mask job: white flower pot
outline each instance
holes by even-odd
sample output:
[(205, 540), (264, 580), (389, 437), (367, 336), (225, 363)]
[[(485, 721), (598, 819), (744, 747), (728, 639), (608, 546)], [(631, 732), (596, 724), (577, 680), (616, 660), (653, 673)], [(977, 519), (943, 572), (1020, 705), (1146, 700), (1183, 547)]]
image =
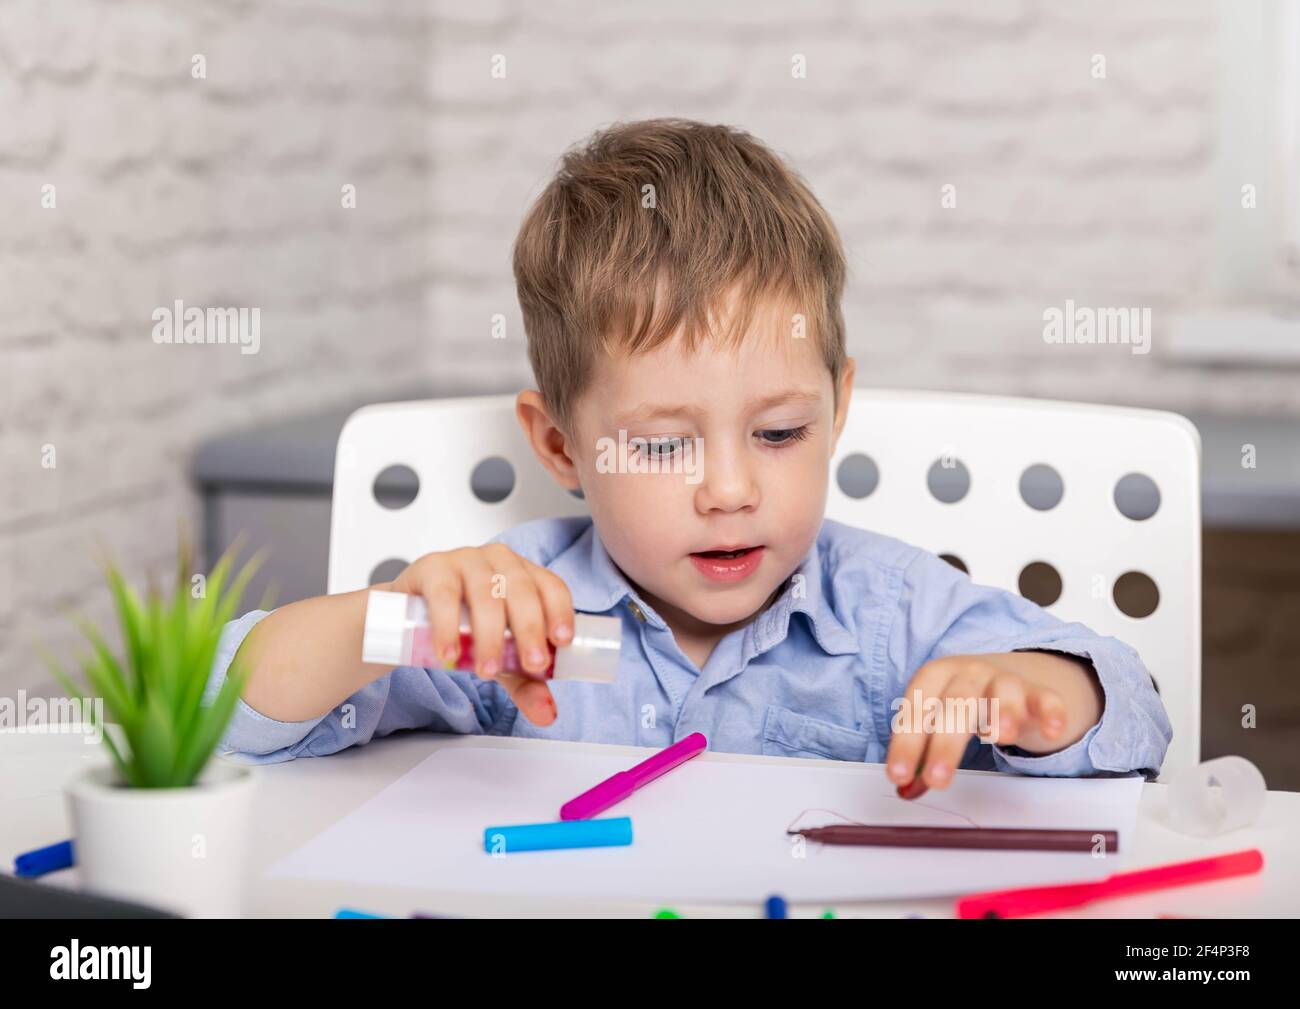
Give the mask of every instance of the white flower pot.
[(65, 791), (73, 829), (75, 861), (83, 889), (143, 903), (190, 917), (239, 917), (242, 912), (252, 791), (256, 779), (252, 768), (213, 758), (192, 788), (138, 789), (125, 786), (114, 765), (88, 770), (69, 783)]

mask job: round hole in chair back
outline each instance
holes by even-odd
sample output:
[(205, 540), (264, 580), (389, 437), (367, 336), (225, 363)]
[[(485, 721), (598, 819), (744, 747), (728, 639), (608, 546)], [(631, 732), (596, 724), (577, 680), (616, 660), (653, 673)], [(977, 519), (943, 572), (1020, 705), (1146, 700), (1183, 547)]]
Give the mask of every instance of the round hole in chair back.
[(939, 554), (939, 557), (953, 567), (963, 572), (969, 574), (966, 564), (956, 555), (948, 553)]
[(407, 506), (418, 496), (419, 486), (419, 477), (412, 468), (403, 464), (395, 464), (387, 467), (377, 475), (372, 486), (372, 492), (377, 502), (385, 508), (396, 510)]
[(860, 499), (867, 497), (875, 490), (879, 482), (879, 469), (871, 457), (862, 453), (852, 453), (844, 458), (837, 468), (836, 477), (837, 484), (842, 492), (851, 498)]
[(408, 565), (407, 561), (396, 558), (389, 558), (379, 563), (370, 573), (368, 584), (373, 585), (383, 582), (392, 582)]
[(964, 498), (970, 489), (971, 481), (970, 474), (967, 468), (960, 460), (945, 456), (934, 463), (930, 468), (927, 475), (927, 485), (932, 495), (942, 503), (954, 503)]
[(1054, 468), (1046, 464), (1035, 464), (1026, 468), (1020, 479), (1019, 488), (1022, 499), (1032, 508), (1041, 511), (1050, 510), (1060, 503), (1064, 490), (1063, 480)]
[(470, 479), (471, 490), (478, 499), (487, 503), (498, 503), (510, 495), (515, 486), (515, 474), (512, 464), (507, 460), (497, 455), (482, 460), (475, 466)]
[(1142, 473), (1130, 473), (1121, 478), (1116, 484), (1114, 491), (1114, 499), (1116, 506), (1121, 513), (1132, 520), (1141, 521), (1149, 518), (1156, 513), (1160, 504), (1160, 495), (1159, 488), (1151, 478)]
[(1018, 582), (1020, 595), (1042, 607), (1050, 606), (1058, 600), (1061, 594), (1063, 585), (1060, 574), (1051, 564), (1041, 561), (1035, 561), (1025, 566), (1020, 573)]
[(1127, 616), (1140, 619), (1148, 616), (1155, 611), (1159, 603), (1159, 591), (1153, 579), (1140, 571), (1128, 571), (1117, 579), (1113, 588), (1113, 598), (1117, 607)]

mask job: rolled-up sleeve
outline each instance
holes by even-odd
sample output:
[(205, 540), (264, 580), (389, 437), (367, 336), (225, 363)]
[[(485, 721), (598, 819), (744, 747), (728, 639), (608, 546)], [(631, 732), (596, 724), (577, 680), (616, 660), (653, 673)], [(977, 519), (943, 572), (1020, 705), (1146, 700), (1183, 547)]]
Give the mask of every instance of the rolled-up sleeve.
[(976, 583), (935, 555), (920, 551), (903, 572), (901, 613), (890, 642), (890, 655), (899, 676), (895, 696), (901, 696), (912, 676), (927, 660), (952, 655), (974, 655), (1029, 650), (1058, 652), (1083, 658), (1094, 668), (1104, 696), (1102, 716), (1078, 741), (1054, 753), (1034, 756), (1017, 747), (989, 744), (972, 737), (960, 766), (1044, 776), (1123, 776), (1139, 774), (1151, 781), (1157, 776), (1172, 737), (1172, 727), (1149, 672), (1134, 649), (1117, 638), (1100, 635), (1079, 622), (1065, 622), (1015, 593)]
[[(518, 710), (498, 682), (483, 680), (467, 672), (407, 666), (397, 667), (363, 687), (327, 713), (304, 721), (279, 721), (257, 711), (241, 697), (218, 745), (218, 752), (242, 762), (262, 764), (283, 762), (299, 756), (324, 756), (399, 730), (420, 728), (453, 733), (507, 735)], [(205, 700), (210, 703), (225, 682), (231, 662), (249, 631), (271, 611), (254, 610), (224, 626), (205, 693)]]

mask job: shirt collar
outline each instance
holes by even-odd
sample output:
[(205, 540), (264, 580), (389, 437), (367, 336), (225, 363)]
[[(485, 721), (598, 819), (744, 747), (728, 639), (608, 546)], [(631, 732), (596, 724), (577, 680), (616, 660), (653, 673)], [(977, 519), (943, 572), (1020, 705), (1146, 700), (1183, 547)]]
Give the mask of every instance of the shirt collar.
[[(790, 616), (795, 612), (804, 613), (816, 643), (828, 654), (849, 654), (859, 649), (858, 641), (835, 613), (826, 595), (826, 577), (823, 570), (824, 553), (820, 534), (797, 568), (785, 582), (776, 601), (745, 629), (745, 650), (747, 657), (766, 651), (788, 637)], [(576, 612), (607, 613), (626, 599), (634, 614), (639, 610), (644, 622), (658, 629), (667, 630), (667, 624), (630, 584), (606, 551), (593, 522), (549, 567), (569, 588)]]
[(645, 622), (659, 629), (667, 629), (666, 623), (633, 588), (609, 555), (596, 532), (594, 522), (550, 565), (550, 570), (563, 579), (569, 588), (575, 611), (591, 613), (604, 613), (615, 607), (627, 597), (635, 615), (639, 610)]
[(826, 654), (848, 654), (859, 650), (857, 638), (840, 620), (827, 597), (823, 547), (820, 534), (814, 541), (801, 563), (786, 581), (777, 600), (751, 624), (747, 653), (758, 654), (778, 644), (788, 636), (791, 615), (796, 612), (805, 614), (813, 638)]

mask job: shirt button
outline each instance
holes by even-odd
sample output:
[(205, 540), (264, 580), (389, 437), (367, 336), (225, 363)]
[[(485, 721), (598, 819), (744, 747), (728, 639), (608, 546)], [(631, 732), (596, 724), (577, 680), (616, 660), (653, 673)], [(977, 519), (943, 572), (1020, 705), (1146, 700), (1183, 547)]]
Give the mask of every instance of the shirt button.
[(643, 612), (637, 603), (633, 600), (629, 600), (628, 606), (637, 619), (642, 623), (646, 623), (646, 618)]

